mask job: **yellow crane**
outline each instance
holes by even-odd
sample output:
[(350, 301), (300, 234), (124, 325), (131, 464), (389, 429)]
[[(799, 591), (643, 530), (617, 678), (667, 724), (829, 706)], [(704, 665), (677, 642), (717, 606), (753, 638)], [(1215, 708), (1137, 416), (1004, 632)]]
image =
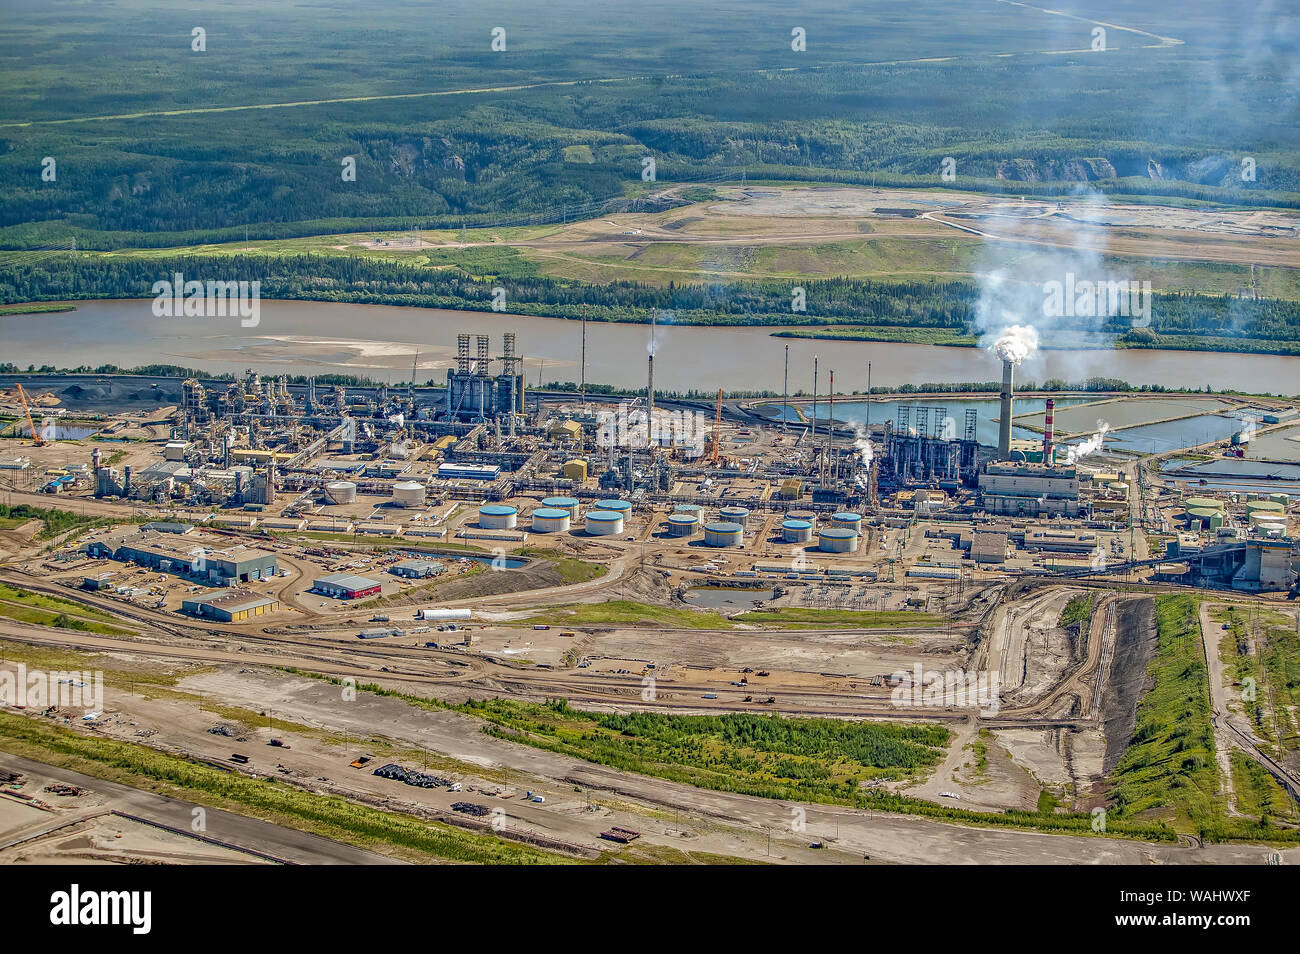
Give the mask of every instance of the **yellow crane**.
[(28, 401), (24, 390), (21, 384), (16, 384), (19, 399), (25, 413), (26, 419), (33, 441), (34, 446), (40, 447), (45, 445), (46, 441), (43, 439), (34, 426)]

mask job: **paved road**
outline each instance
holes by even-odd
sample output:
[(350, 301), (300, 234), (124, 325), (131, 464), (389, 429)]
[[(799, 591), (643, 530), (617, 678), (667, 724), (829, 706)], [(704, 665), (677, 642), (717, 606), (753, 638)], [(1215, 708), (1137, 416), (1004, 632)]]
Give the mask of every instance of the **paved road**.
[[(207, 819), (207, 836), (225, 844), (268, 854), (284, 861), (299, 864), (401, 864), (393, 859), (321, 837), (213, 808), (205, 808)], [(194, 803), (159, 795), (46, 764), (0, 751), (0, 769), (46, 776), (100, 793), (112, 800), (111, 808), (188, 831), (191, 825)]]

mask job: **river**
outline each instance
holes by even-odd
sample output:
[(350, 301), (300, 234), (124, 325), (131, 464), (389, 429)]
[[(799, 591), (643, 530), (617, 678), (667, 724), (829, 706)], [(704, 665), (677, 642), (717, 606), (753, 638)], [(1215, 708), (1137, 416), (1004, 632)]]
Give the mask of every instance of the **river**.
[[(490, 334), (492, 356), (500, 354), (502, 333), (516, 332), (528, 382), (579, 381), (581, 340), (580, 321), (409, 307), (263, 300), (258, 326), (244, 329), (237, 318), (157, 318), (148, 299), (78, 302), (75, 311), (0, 317), (0, 359), (22, 366), (112, 363), (126, 368), (155, 363), (179, 364), (214, 372), (240, 372), (251, 367), (265, 374), (352, 373), (395, 383), (410, 380), (413, 357), (419, 352), (419, 379), (440, 382), (454, 361), (457, 333)], [(983, 350), (908, 344), (772, 338), (773, 326), (707, 327), (659, 324), (656, 334), (655, 384), (662, 390), (782, 390), (784, 345), (790, 345), (790, 392), (813, 390), (813, 355), (821, 355), (819, 390), (825, 392), (832, 369), (838, 393), (865, 390), (870, 360), (873, 386), (995, 380), (1001, 375), (996, 361)], [(1292, 394), (1300, 390), (1300, 357), (1147, 350), (1042, 351), (1018, 370), (1020, 381), (1107, 376), (1138, 384)], [(647, 325), (588, 322), (586, 381), (629, 387), (645, 383), (649, 333)]]

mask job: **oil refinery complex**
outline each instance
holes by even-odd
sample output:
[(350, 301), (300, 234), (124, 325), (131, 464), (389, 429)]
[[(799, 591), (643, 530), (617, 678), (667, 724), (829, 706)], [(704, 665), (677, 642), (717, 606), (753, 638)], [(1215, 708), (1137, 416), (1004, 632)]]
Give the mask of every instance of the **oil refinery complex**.
[[(1148, 661), (1151, 593), (1199, 592), (1290, 613), (1300, 571), (1294, 472), (1300, 468), (1300, 416), (1289, 401), (1194, 395), (1017, 394), (1012, 361), (1005, 361), (1000, 395), (889, 395), (819, 394), (780, 399), (689, 401), (655, 394), (651, 353), (644, 392), (621, 398), (526, 388), (513, 334), (494, 357), (489, 337), (461, 335), (444, 386), (348, 386), (243, 375), (238, 381), (24, 374), (0, 380), (0, 499), (6, 507), (0, 587), (85, 610), (94, 630), (0, 614), (5, 639), (253, 674), (235, 684), (213, 675), (204, 686), (230, 705), (298, 711), (297, 720), (329, 724), (330, 712), (311, 708), (285, 670), (360, 680), (431, 698), (569, 699), (588, 708), (937, 720), (957, 733), (952, 755), (976, 739), (997, 739), (1014, 771), (991, 787), (951, 766), (908, 793), (994, 811), (1021, 806), (1049, 788), (1080, 809), (1104, 779), (1109, 714), (1134, 700), (1113, 693)], [(559, 767), (510, 808), (533, 843), (598, 851), (610, 831), (651, 835), (647, 817), (553, 807), (574, 785)], [(386, 799), (414, 784), (331, 770), (303, 737), (277, 756), (280, 772), (315, 790)], [(991, 709), (898, 703), (899, 688), (922, 691), (922, 669), (991, 673), (1000, 681)], [(230, 745), (200, 717), (174, 745), (224, 760)], [(121, 700), (117, 714), (95, 723), (111, 734), (151, 717), (149, 706)], [(455, 782), (421, 806), (446, 813), (462, 784), (493, 787), (482, 778)], [(1295, 786), (1293, 767), (1269, 768), (1263, 746), (1254, 751), (1282, 785)], [(1081, 629), (1063, 621), (1080, 599), (1092, 608)], [(39, 515), (53, 509), (69, 524), (43, 530)]]

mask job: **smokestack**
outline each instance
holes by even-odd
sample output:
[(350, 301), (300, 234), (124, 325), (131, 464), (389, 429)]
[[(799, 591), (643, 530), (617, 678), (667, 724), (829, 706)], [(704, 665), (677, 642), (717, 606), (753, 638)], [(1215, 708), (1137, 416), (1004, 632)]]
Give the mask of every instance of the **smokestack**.
[(1051, 466), (1054, 434), (1054, 399), (1048, 398), (1046, 402), (1043, 447), (1043, 462), (1045, 466)]
[(1003, 360), (1003, 377), (1000, 398), (1001, 403), (999, 421), (998, 459), (1003, 461), (1010, 460), (1010, 447), (1012, 428), (1013, 404), (1013, 371), (1014, 367), (1011, 361)]
[(654, 366), (654, 355), (652, 352), (648, 357), (648, 382), (647, 393), (648, 399), (647, 403), (649, 420), (648, 423), (651, 429), (653, 429), (653, 420), (655, 409)]

